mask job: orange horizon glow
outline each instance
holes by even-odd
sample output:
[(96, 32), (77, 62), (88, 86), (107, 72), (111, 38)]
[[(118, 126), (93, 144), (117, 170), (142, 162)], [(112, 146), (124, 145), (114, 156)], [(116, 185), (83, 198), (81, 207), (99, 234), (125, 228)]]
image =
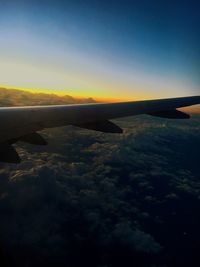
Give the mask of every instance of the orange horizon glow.
[[(62, 97), (69, 95), (77, 99), (89, 98), (93, 98), (95, 100), (99, 102), (112, 102), (131, 101), (144, 100), (153, 99), (150, 97), (145, 97), (143, 96), (139, 97), (135, 97), (133, 100), (133, 97), (115, 98), (103, 97), (99, 97), (94, 95), (90, 96), (86, 95), (80, 95), (75, 93), (71, 93), (71, 91), (68, 95), (67, 91), (67, 89), (65, 93), (63, 90), (54, 90), (56, 91), (49, 90), (45, 88), (28, 88), (20, 86), (16, 86), (2, 85), (0, 83), (0, 89), (4, 89), (2, 88), (8, 89), (19, 90), (32, 93), (35, 94), (39, 93), (46, 94), (51, 94), (56, 95)], [(182, 109), (186, 111), (186, 112), (190, 112), (196, 114), (200, 114), (200, 106), (191, 106), (193, 107), (187, 107)]]
[[(0, 86), (10, 89), (14, 88), (35, 93), (41, 93), (56, 94), (61, 96), (68, 95), (78, 98), (94, 98), (100, 102), (114, 102), (155, 99), (185, 96), (188, 96), (187, 82), (183, 85), (173, 79), (167, 79), (164, 77), (155, 77), (146, 73), (141, 73), (133, 72), (134, 75), (130, 74), (129, 69), (117, 69), (110, 72), (100, 68), (96, 70), (94, 64), (89, 64), (88, 68), (84, 65), (86, 67), (77, 69), (73, 67), (75, 63), (68, 61), (68, 66), (65, 67), (61, 65), (45, 63), (41, 64), (36, 62), (27, 62), (27, 60), (7, 60), (5, 59), (0, 62)], [(192, 88), (188, 94), (194, 94), (198, 91)], [(74, 55), (77, 62), (78, 62), (78, 57)], [(86, 61), (87, 64), (88, 57)]]
[(23, 86), (19, 86), (11, 85), (0, 84), (0, 88), (21, 90), (27, 92), (33, 93), (54, 94), (58, 96), (66, 96), (68, 95), (74, 97), (78, 99), (88, 98), (92, 98), (100, 102), (111, 102), (130, 101), (143, 100), (147, 99), (151, 99), (149, 96), (148, 98), (143, 96), (139, 97), (139, 96), (132, 98), (134, 97), (115, 97), (117, 98), (106, 96), (108, 97), (99, 96), (94, 94), (90, 95), (87, 93), (80, 95), (80, 94), (67, 89), (65, 90), (50, 90), (47, 88), (28, 88)]

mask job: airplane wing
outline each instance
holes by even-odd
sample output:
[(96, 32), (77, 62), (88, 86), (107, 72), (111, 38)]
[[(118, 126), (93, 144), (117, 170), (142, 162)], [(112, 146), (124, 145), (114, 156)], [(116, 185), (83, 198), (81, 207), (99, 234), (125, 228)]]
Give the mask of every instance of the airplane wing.
[(46, 128), (57, 127), (67, 125), (73, 125), (87, 129), (112, 133), (122, 133), (122, 129), (109, 120), (113, 119), (128, 116), (144, 114), (172, 119), (187, 119), (191, 117), (189, 115), (177, 109), (197, 104), (200, 104), (200, 96), (194, 96), (192, 97), (188, 97), (165, 99), (137, 101), (110, 103), (80, 104), (74, 105), (55, 105), (49, 106), (5, 107), (0, 108), (0, 123), (1, 127), (0, 136), (0, 161), (18, 163), (20, 159), (12, 144), (18, 141), (41, 145), (45, 145), (46, 141), (36, 132)]

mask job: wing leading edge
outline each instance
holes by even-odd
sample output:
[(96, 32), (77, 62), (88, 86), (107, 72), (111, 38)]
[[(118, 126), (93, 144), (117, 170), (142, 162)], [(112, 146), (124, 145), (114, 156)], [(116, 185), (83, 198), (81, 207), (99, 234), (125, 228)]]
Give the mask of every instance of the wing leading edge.
[[(176, 109), (179, 108), (200, 104), (200, 96), (194, 96), (192, 97), (188, 97), (165, 99), (152, 100), (109, 103), (67, 105), (45, 106), (21, 107), (4, 107), (0, 108), (0, 123), (1, 127), (0, 138), (0, 143), (3, 147), (3, 151), (5, 151), (5, 145), (10, 147), (11, 144), (20, 140), (26, 142), (38, 144), (45, 144), (44, 140), (35, 133), (46, 128), (57, 127), (67, 125), (75, 125), (83, 128), (106, 132), (120, 133), (123, 131), (118, 126), (108, 120), (122, 117), (145, 114), (173, 119), (188, 119), (190, 116)], [(9, 147), (8, 151), (11, 151), (12, 159), (15, 153)], [(5, 161), (8, 161), (9, 155), (7, 155)], [(14, 161), (19, 162), (18, 158)], [(3, 162), (2, 156), (0, 158)]]

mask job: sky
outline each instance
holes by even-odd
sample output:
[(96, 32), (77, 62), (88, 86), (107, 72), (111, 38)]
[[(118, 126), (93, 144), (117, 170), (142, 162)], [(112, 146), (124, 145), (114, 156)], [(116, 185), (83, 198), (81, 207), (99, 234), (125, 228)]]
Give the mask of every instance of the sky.
[(196, 1), (171, 1), (149, 0), (131, 1), (126, 0), (120, 1), (106, 0), (43, 1), (24, 1), (0, 0), (0, 87), (28, 89), (34, 92), (44, 92), (70, 95), (74, 96), (93, 97), (97, 99), (128, 100), (183, 96), (200, 94), (200, 77), (199, 73), (200, 55), (200, 23), (199, 12), (200, 4)]

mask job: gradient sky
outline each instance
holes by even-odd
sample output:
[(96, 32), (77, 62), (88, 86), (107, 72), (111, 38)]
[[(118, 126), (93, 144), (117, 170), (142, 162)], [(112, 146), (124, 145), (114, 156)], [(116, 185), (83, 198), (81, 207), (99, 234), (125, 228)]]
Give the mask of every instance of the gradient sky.
[(77, 96), (89, 96), (108, 99), (125, 99), (154, 98), (193, 95), (200, 94), (200, 77), (199, 73), (200, 55), (200, 20), (199, 16), (200, 4), (195, 1), (163, 1), (159, 0), (121, 1), (88, 0), (60, 1), (15, 1), (0, 1), (0, 85), (14, 88), (29, 88), (36, 92), (44, 89), (48, 92), (67, 94)]

